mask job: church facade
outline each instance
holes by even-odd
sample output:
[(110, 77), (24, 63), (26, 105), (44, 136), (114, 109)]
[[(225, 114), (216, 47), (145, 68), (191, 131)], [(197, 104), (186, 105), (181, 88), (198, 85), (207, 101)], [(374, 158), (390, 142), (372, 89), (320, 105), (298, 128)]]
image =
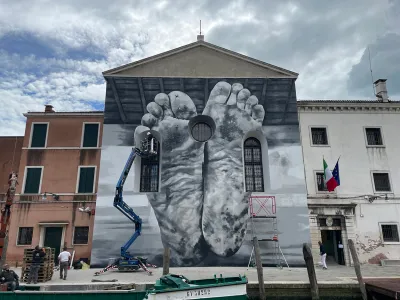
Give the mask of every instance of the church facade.
[(159, 144), (158, 154), (150, 158), (137, 158), (125, 184), (124, 199), (143, 220), (142, 233), (130, 249), (131, 254), (147, 257), (152, 264), (162, 264), (163, 247), (171, 248), (171, 266), (222, 266), (247, 265), (252, 252), (251, 240), (254, 235), (259, 238), (263, 263), (274, 265), (279, 261), (292, 265), (303, 265), (302, 244), (310, 241), (307, 199), (296, 99), (296, 73), (256, 60), (206, 42), (200, 37), (197, 42), (104, 72), (107, 85), (104, 118), (103, 138), (91, 266), (105, 266), (110, 258), (118, 256), (121, 247), (134, 232), (134, 225), (113, 206), (115, 187), (133, 146), (138, 146), (147, 132), (152, 132)]

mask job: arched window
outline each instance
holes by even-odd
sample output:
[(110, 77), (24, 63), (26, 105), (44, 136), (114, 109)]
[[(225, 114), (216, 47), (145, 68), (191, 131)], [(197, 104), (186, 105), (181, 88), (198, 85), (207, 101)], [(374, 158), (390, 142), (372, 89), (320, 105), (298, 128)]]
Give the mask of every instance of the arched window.
[[(149, 157), (141, 157), (141, 169), (140, 188), (140, 192), (158, 192), (159, 186), (159, 177), (160, 151), (157, 151), (157, 155), (147, 156)], [(156, 149), (160, 149), (159, 141)]]
[(245, 170), (245, 174), (246, 192), (264, 192), (264, 183), (262, 161), (261, 144), (259, 140), (253, 137), (245, 140), (244, 145), (244, 156)]

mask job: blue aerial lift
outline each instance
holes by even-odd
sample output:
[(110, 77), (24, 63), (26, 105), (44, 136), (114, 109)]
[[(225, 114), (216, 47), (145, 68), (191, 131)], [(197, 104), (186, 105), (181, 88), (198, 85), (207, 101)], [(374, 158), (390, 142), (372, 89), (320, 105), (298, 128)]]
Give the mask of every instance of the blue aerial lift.
[(141, 234), (142, 224), (142, 220), (123, 199), (123, 187), (134, 161), (137, 156), (146, 157), (157, 155), (158, 149), (158, 142), (150, 132), (147, 132), (146, 137), (142, 140), (140, 149), (136, 147), (132, 148), (132, 150), (127, 161), (116, 186), (116, 190), (113, 205), (122, 213), (135, 224), (135, 232), (131, 237), (121, 248), (120, 257), (100, 271), (95, 273), (95, 275), (99, 275), (111, 269), (117, 269), (121, 271), (134, 271), (141, 268), (151, 275), (151, 271), (148, 270), (147, 266), (155, 267), (155, 266), (148, 264), (146, 258), (136, 257), (130, 254), (128, 250), (133, 243)]

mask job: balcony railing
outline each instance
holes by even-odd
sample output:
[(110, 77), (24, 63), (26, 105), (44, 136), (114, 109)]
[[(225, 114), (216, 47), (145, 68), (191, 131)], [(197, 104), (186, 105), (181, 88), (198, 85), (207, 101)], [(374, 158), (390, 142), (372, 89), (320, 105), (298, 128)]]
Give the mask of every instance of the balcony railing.
[[(46, 197), (44, 199), (43, 194), (25, 194), (15, 195), (14, 201), (17, 202), (41, 202), (66, 201), (78, 201), (82, 202), (91, 201), (96, 201), (97, 194), (76, 194), (70, 195), (56, 194), (51, 194), (47, 193)], [(5, 194), (0, 194), (0, 202), (5, 202), (7, 198)], [(56, 195), (58, 196), (58, 199), (56, 199)]]

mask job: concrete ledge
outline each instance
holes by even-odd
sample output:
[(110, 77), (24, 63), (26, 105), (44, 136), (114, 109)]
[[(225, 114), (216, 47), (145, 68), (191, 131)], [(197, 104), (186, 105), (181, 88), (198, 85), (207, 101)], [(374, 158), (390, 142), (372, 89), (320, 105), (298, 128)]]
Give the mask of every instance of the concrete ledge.
[(380, 262), (381, 262), (381, 266), (400, 266), (400, 260), (383, 259), (382, 259)]

